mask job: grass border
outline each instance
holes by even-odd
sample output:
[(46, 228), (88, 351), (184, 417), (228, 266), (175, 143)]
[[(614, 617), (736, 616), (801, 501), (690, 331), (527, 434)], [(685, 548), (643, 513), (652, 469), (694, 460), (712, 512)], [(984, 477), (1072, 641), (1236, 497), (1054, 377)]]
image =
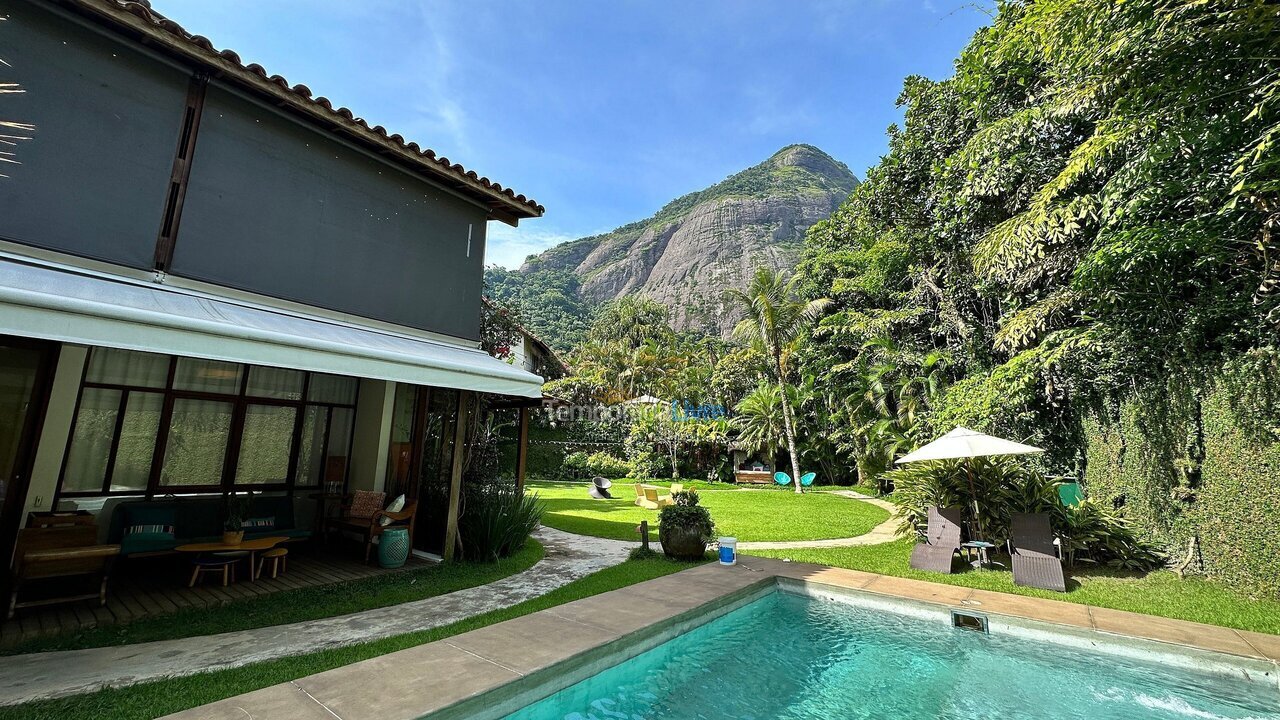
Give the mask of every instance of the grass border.
[(96, 720), (103, 718), (143, 720), (169, 714), (363, 660), (439, 640), (569, 602), (674, 573), (701, 564), (659, 559), (629, 560), (576, 580), (546, 594), (509, 607), (485, 613), (434, 629), (338, 648), (216, 671), (143, 683), (125, 688), (109, 689), (57, 699), (0, 707), (0, 720)]

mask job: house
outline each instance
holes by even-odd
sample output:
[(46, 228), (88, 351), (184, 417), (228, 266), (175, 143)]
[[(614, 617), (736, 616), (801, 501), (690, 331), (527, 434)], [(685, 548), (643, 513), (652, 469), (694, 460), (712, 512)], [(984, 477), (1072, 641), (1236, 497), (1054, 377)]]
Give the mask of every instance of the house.
[(113, 0), (13, 0), (0, 29), (5, 74), (26, 92), (7, 98), (3, 113), (35, 126), (0, 179), (0, 554), (9, 559), (16, 534), (31, 512), (81, 509), (97, 515), (99, 527), (121, 502), (249, 490), (289, 499), (303, 515), (334, 490), (378, 490), (419, 500), (416, 549), (449, 557), (453, 551), (468, 418), (487, 407), (536, 407), (543, 378), (480, 350), (480, 314), (487, 224), (538, 218), (543, 206), (365, 120), (188, 32), (142, 3)]

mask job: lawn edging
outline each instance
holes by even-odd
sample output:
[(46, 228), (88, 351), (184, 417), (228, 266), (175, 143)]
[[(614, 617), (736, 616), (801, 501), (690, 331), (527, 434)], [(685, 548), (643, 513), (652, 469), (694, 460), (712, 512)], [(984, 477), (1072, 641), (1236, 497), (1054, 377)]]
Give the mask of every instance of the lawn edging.
[(333, 668), (442, 639), (580, 599), (684, 570), (695, 564), (659, 559), (629, 560), (576, 580), (539, 597), (433, 629), (354, 645), (216, 671), (172, 678), (56, 699), (0, 707), (0, 720), (36, 719), (67, 720), (110, 718), (143, 720), (177, 712)]

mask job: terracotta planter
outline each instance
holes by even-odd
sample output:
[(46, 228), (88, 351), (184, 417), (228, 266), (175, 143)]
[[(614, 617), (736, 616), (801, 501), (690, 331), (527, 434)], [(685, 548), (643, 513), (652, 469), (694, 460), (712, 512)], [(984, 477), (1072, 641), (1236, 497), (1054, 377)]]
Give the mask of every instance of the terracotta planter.
[(224, 531), (222, 535), (222, 543), (228, 545), (240, 545), (243, 540), (244, 533), (242, 529), (241, 531)]
[(665, 555), (676, 559), (687, 560), (694, 560), (701, 559), (705, 554), (707, 545), (706, 534), (703, 528), (672, 527), (662, 524), (659, 528), (659, 538)]

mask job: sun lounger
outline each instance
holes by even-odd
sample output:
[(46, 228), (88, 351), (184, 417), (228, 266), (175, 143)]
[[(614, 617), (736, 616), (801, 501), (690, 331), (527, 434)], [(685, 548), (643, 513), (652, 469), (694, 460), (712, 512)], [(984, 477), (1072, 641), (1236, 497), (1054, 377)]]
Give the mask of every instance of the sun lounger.
[(1066, 591), (1063, 568), (1050, 523), (1049, 515), (1042, 513), (1013, 513), (1009, 543), (1014, 583), (1018, 585), (1062, 592)]
[(951, 573), (953, 555), (960, 551), (962, 511), (959, 507), (940, 508), (933, 506), (928, 509), (928, 526), (924, 540), (913, 548), (910, 560), (910, 567), (920, 570), (944, 573)]

